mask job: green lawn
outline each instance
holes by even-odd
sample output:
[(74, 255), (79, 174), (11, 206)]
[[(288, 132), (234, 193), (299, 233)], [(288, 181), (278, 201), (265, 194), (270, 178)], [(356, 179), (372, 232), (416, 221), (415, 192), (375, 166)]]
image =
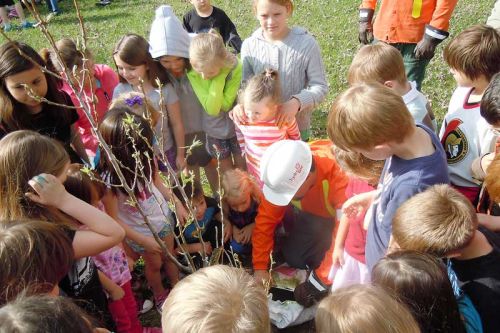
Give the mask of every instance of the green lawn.
[[(306, 27), (317, 39), (321, 47), (330, 86), (330, 91), (326, 101), (314, 115), (313, 128), (315, 137), (325, 137), (325, 119), (332, 101), (347, 85), (346, 73), (352, 58), (359, 46), (357, 39), (357, 9), (359, 0), (296, 0), (295, 9), (291, 23)], [(79, 0), (89, 37), (89, 46), (94, 53), (98, 62), (112, 65), (111, 53), (114, 45), (123, 34), (132, 32), (148, 36), (155, 8), (168, 2), (156, 0), (114, 0), (112, 5), (102, 8), (95, 6), (95, 1)], [(428, 97), (440, 122), (446, 110), (449, 99), (454, 88), (454, 81), (442, 59), (442, 45), (438, 50), (438, 54), (430, 64), (422, 90)], [(451, 36), (471, 25), (484, 22), (493, 4), (494, 0), (478, 0), (476, 1), (459, 1), (451, 22), (450, 30)], [(252, 0), (225, 0), (212, 3), (225, 10), (235, 23), (242, 38), (248, 37), (258, 24), (252, 14)], [(59, 3), (64, 13), (50, 21), (50, 29), (56, 39), (63, 37), (77, 37), (79, 29), (71, 0), (64, 0)], [(11, 38), (26, 41), (38, 50), (48, 45), (37, 29), (8, 33)], [(191, 6), (188, 1), (172, 0), (170, 3), (180, 18)], [(39, 5), (41, 12), (46, 15), (46, 5)]]

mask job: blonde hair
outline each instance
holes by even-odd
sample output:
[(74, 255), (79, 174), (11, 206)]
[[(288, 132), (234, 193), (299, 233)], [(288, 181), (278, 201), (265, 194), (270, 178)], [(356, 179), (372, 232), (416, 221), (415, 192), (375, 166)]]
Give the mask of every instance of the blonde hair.
[(261, 73), (253, 76), (246, 84), (242, 92), (240, 92), (239, 101), (240, 104), (244, 104), (245, 97), (252, 103), (257, 103), (261, 101), (267, 97), (270, 97), (272, 103), (277, 104), (281, 104), (281, 86), (277, 70), (271, 69), (269, 68)]
[(249, 190), (250, 195), (255, 202), (260, 202), (261, 191), (259, 186), (255, 180), (251, 175), (246, 172), (239, 169), (230, 169), (225, 172), (222, 177), (223, 199), (227, 203), (233, 198), (239, 198), (242, 194), (245, 189)]
[(400, 143), (415, 131), (415, 123), (402, 98), (391, 89), (377, 83), (364, 83), (352, 86), (337, 97), (333, 104), (327, 120), (327, 130), (330, 138), (336, 146), (344, 150), (352, 150), (356, 148), (365, 149), (370, 149), (378, 145), (393, 142)]
[(387, 81), (396, 81), (403, 84), (407, 81), (402, 54), (394, 47), (382, 42), (361, 47), (355, 56), (350, 66), (348, 74), (348, 81), (350, 85), (365, 82), (377, 82), (383, 84)]
[(402, 304), (398, 302), (390, 296), (384, 291), (376, 287), (368, 285), (354, 285), (349, 287), (339, 289), (321, 301), (318, 308), (315, 319), (316, 329), (318, 333), (348, 333), (359, 332), (382, 333), (420, 333), (418, 325), (407, 308)]
[(336, 160), (343, 171), (351, 174), (367, 182), (371, 185), (377, 184), (383, 169), (385, 162), (384, 160), (371, 160), (360, 153), (343, 150), (334, 145), (332, 148)]
[(222, 68), (232, 68), (238, 61), (235, 55), (226, 49), (222, 37), (218, 34), (216, 30), (212, 29), (207, 33), (200, 33), (193, 37), (190, 44), (189, 53), (190, 62), (198, 64), (200, 67), (204, 68), (216, 66), (220, 66)]
[(155, 127), (161, 117), (160, 113), (153, 105), (149, 98), (147, 98), (144, 94), (139, 92), (132, 91), (120, 95), (112, 101), (109, 107), (109, 110), (116, 108), (127, 108), (135, 114), (144, 118), (150, 121), (151, 127)]
[[(294, 13), (293, 12), (294, 7), (293, 2), (292, 0), (267, 0), (268, 2), (276, 4), (282, 6), (286, 7), (290, 10), (290, 14)], [(256, 11), (257, 4), (259, 0), (253, 0), (253, 9), (255, 13)]]
[(395, 213), (392, 224), (392, 232), (394, 239), (401, 249), (415, 251), (432, 254), (439, 257), (445, 257), (448, 253), (464, 248), (470, 241), (474, 235), (478, 225), (478, 219), (474, 208), (467, 198), (450, 186), (444, 184), (432, 186), (423, 192), (417, 194), (402, 204)]
[(194, 332), (217, 333), (221, 332), (256, 333), (270, 333), (270, 324), (266, 293), (245, 270), (221, 265), (217, 265), (201, 269), (183, 279), (173, 289), (162, 307), (162, 332), (170, 332), (183, 333)]

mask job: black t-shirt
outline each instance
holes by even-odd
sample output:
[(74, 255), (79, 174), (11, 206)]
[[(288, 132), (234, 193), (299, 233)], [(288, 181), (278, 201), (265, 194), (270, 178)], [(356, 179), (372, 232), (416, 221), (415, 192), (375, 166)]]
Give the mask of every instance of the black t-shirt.
[(224, 43), (234, 48), (240, 54), (242, 42), (234, 24), (223, 10), (213, 6), (213, 10), (211, 15), (207, 17), (202, 17), (198, 15), (195, 9), (192, 10), (185, 14), (183, 18), (183, 25), (187, 32), (192, 33), (198, 33), (207, 32), (211, 29), (215, 29), (219, 32), (223, 39)]
[[(107, 299), (99, 279), (97, 267), (91, 257), (83, 257), (85, 258), (76, 259), (69, 272), (59, 283), (60, 290), (67, 296), (74, 300), (74, 302), (94, 318), (98, 320), (101, 325), (105, 326), (109, 329), (113, 329), (114, 325), (109, 312), (107, 303)], [(73, 241), (75, 234), (75, 230), (64, 229), (71, 241)]]
[(498, 246), (500, 243), (497, 235), (481, 227), (480, 230), (486, 237), (494, 249), (489, 254), (476, 258), (465, 260), (460, 260), (452, 259), (453, 268), (459, 280), (461, 288), (471, 299), (482, 320), (484, 333), (495, 332), (500, 332), (500, 317), (498, 313), (500, 308), (500, 250)]

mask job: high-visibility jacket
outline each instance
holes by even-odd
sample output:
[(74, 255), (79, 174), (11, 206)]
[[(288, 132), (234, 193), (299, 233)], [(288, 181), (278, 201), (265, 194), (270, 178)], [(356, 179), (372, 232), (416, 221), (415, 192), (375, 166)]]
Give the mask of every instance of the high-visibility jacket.
[[(316, 182), (301, 200), (290, 203), (303, 211), (322, 217), (336, 219), (336, 210), (340, 209), (346, 199), (345, 192), (348, 182), (348, 178), (336, 163), (330, 151), (331, 142), (324, 140), (314, 142), (310, 144), (313, 155), (313, 160), (315, 164), (316, 176)], [(258, 210), (255, 227), (252, 235), (253, 257), (253, 266), (255, 270), (267, 270), (270, 262), (270, 254), (274, 245), (274, 232), (277, 225), (281, 223), (287, 210), (287, 206), (277, 206), (271, 203), (262, 197)], [(327, 281), (327, 276), (331, 265), (331, 255), (328, 251), (323, 261), (330, 263), (325, 265), (324, 274), (320, 274), (322, 280)]]
[[(375, 19), (374, 26), (374, 36), (379, 40), (389, 43), (418, 43), (423, 37), (425, 33), (435, 38), (442, 40), (446, 38), (450, 19), (458, 0), (380, 0), (380, 8)], [(377, 0), (362, 0), (361, 9), (371, 9), (375, 10), (377, 4)], [(432, 26), (426, 28), (426, 24)]]

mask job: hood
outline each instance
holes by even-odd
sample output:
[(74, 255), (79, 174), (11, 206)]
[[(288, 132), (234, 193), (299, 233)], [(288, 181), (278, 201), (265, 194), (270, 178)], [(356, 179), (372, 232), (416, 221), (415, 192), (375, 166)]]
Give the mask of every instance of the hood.
[(186, 58), (189, 58), (189, 52), (190, 36), (183, 28), (181, 21), (176, 16), (170, 6), (166, 5), (162, 5), (155, 10), (155, 18), (152, 24), (149, 37), (150, 51), (152, 57), (157, 58), (163, 56), (174, 56)]

